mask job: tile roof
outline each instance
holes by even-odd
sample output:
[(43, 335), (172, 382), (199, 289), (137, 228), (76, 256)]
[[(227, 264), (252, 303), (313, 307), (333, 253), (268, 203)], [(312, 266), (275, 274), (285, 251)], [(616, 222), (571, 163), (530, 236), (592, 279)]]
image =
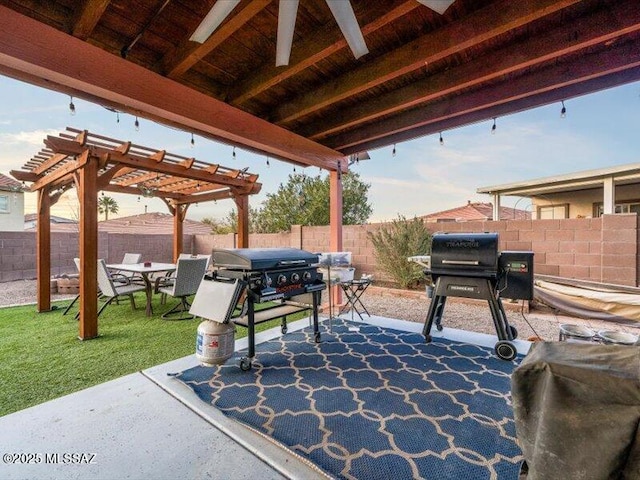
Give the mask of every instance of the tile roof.
[[(421, 218), (428, 222), (438, 222), (455, 221), (459, 222), (466, 221), (472, 221), (493, 220), (493, 206), (491, 203), (473, 202), (468, 202), (465, 206), (459, 207), (422, 216)], [(531, 215), (529, 211), (500, 206), (500, 220), (521, 220), (530, 219)]]
[(14, 191), (15, 188), (21, 188), (22, 184), (14, 179), (0, 173), (0, 190), (7, 191)]
[[(149, 213), (101, 221), (97, 224), (100, 232), (129, 234), (136, 233), (145, 235), (150, 234), (173, 234), (173, 215), (156, 212)], [(185, 219), (183, 224), (184, 234), (210, 234), (212, 230), (210, 226), (201, 222)], [(79, 227), (76, 222), (70, 223), (56, 223), (52, 222), (51, 230), (55, 232), (79, 232)], [(32, 232), (35, 228), (26, 230)]]
[[(111, 233), (129, 233), (152, 234), (173, 234), (173, 216), (167, 213), (152, 212), (143, 214), (112, 219), (105, 221), (100, 221), (98, 225), (99, 231), (105, 231)], [(185, 219), (183, 223), (183, 230), (185, 234), (211, 234), (211, 226), (194, 220)]]

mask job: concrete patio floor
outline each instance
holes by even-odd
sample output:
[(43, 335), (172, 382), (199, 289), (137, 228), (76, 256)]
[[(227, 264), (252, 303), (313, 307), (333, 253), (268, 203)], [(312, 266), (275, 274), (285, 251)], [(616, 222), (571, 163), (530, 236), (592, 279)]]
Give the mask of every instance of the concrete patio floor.
[[(0, 479), (190, 479), (305, 479), (328, 478), (309, 462), (281, 447), (270, 439), (226, 417), (214, 407), (201, 401), (191, 389), (169, 375), (199, 365), (194, 354), (14, 413), (0, 418), (0, 451), (4, 458), (0, 465)], [(432, 331), (434, 337), (442, 337), (490, 347), (495, 344), (495, 336), (446, 328), (442, 332)], [(414, 332), (421, 332), (422, 324), (373, 316), (366, 321), (370, 324)], [(280, 336), (280, 327), (256, 335), (256, 343)], [(289, 332), (301, 329), (309, 324), (306, 319), (289, 324)], [(529, 342), (515, 340), (519, 353), (527, 353)], [(236, 341), (236, 349), (246, 348), (246, 338)]]

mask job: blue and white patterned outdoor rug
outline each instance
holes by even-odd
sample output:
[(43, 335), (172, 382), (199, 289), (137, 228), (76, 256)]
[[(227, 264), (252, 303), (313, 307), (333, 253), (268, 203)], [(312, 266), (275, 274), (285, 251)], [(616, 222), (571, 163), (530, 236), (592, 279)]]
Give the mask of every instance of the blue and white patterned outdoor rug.
[(442, 339), (425, 344), (423, 335), (359, 324), (359, 332), (349, 331), (350, 322), (334, 324), (331, 333), (323, 327), (321, 343), (314, 343), (312, 330), (307, 329), (259, 344), (251, 372), (240, 371), (237, 357), (218, 367), (195, 367), (178, 374), (177, 378), (192, 388), (202, 400), (213, 405), (229, 416), (275, 439), (292, 451), (306, 458), (334, 477), (349, 479), (405, 479), (412, 478), (470, 480), (493, 479), (517, 479), (522, 456), (517, 444), (510, 397), (510, 376), (517, 363), (498, 360), (490, 349)]

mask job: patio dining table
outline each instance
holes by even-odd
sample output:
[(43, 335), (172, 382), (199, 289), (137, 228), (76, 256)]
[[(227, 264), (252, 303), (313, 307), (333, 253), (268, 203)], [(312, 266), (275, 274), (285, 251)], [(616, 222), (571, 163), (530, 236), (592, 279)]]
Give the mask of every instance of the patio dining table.
[(165, 272), (170, 272), (176, 270), (176, 264), (171, 263), (145, 262), (146, 263), (126, 264), (108, 264), (107, 267), (111, 270), (124, 271), (139, 274), (145, 283), (146, 291), (146, 297), (147, 301), (146, 306), (146, 316), (152, 316), (152, 284), (149, 275), (154, 273)]

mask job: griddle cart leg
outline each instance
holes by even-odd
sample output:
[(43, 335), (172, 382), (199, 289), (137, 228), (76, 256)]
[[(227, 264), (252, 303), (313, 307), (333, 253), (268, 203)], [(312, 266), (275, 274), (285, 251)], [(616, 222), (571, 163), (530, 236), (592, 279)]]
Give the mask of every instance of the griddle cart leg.
[(240, 369), (243, 371), (249, 371), (252, 367), (252, 361), (255, 356), (255, 311), (254, 302), (248, 294), (247, 299), (247, 307), (248, 351), (248, 356), (240, 358)]
[(313, 321), (314, 339), (315, 343), (320, 343), (320, 338), (321, 340), (319, 329), (318, 308), (320, 301), (321, 295), (321, 291), (312, 291), (313, 307)]

